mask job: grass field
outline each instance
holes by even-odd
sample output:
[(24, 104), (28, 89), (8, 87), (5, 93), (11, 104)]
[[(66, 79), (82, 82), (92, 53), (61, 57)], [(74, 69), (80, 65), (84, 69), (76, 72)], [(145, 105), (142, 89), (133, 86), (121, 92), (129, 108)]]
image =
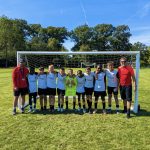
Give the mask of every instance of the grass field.
[[(89, 115), (90, 114), (79, 115), (81, 114), (75, 114), (71, 112), (67, 114), (57, 114), (59, 113), (43, 115), (39, 113), (35, 114), (28, 114), (26, 109), (26, 114), (22, 114), (18, 113), (15, 117), (11, 115), (12, 109), (12, 103), (13, 95), (12, 97), (11, 69), (0, 69), (0, 149), (5, 150), (43, 150), (105, 150), (109, 149), (134, 150), (146, 150), (150, 149), (150, 82), (149, 78), (150, 74), (150, 69), (140, 69), (140, 76), (139, 100), (142, 110), (137, 114), (132, 114), (132, 119), (126, 119), (125, 114), (110, 114), (102, 115), (101, 113)], [(98, 107), (101, 108), (101, 103), (99, 103)], [(120, 100), (120, 104), (122, 107), (122, 103)], [(38, 103), (38, 109), (39, 107), (39, 100)]]

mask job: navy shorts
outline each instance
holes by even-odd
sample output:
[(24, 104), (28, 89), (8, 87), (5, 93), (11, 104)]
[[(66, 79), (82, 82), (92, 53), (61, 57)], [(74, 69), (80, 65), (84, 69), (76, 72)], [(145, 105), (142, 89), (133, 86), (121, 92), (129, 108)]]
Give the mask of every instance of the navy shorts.
[(44, 89), (38, 88), (38, 95), (45, 95), (46, 97), (47, 93), (47, 89)]
[(94, 96), (97, 97), (102, 96), (100, 97), (105, 97), (106, 95), (106, 91), (94, 91)]
[(83, 95), (81, 96), (85, 96), (85, 92), (83, 93), (76, 92), (77, 97), (78, 96)]
[(115, 91), (116, 87), (107, 87), (107, 91), (110, 96), (113, 92), (114, 95), (118, 95), (118, 91), (119, 90)]
[(37, 92), (33, 92), (35, 93), (29, 93), (29, 97), (37, 97)]
[(47, 95), (50, 95), (55, 96), (56, 94), (56, 88), (47, 88)]
[(85, 87), (85, 94), (88, 95), (92, 95), (93, 93), (93, 88), (89, 88)]
[(21, 96), (19, 95), (23, 96), (27, 94), (28, 94), (28, 88), (19, 88), (18, 90), (14, 90), (14, 96)]
[(121, 97), (123, 100), (132, 101), (132, 85), (128, 86), (120, 86), (120, 91)]
[(57, 88), (57, 94), (60, 95), (64, 96), (65, 94), (65, 90), (62, 90)]

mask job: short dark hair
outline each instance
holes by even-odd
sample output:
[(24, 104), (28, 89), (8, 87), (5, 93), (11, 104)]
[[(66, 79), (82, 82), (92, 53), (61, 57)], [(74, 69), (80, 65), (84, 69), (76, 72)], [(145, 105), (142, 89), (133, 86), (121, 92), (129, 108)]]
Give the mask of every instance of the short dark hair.
[(127, 61), (126, 57), (122, 57), (121, 56), (120, 61), (123, 60), (126, 62)]
[(25, 60), (24, 59), (20, 59), (19, 62), (20, 63), (25, 63)]
[(40, 69), (38, 70), (44, 70), (44, 67), (42, 66), (38, 68)]
[(88, 66), (87, 65), (86, 70), (90, 70), (91, 72), (91, 68), (92, 67)]
[(61, 68), (59, 69), (64, 71), (65, 69), (66, 68), (61, 67), (63, 68)]
[(114, 65), (114, 62), (112, 61), (108, 61), (107, 65)]

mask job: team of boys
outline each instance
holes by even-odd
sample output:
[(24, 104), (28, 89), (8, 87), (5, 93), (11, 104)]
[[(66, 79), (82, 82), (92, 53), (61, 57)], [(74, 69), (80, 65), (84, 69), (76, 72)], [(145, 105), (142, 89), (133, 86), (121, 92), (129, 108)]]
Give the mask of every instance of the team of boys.
[[(102, 110), (105, 115), (106, 113), (106, 106), (105, 102), (106, 90), (106, 79), (107, 81), (108, 105), (107, 113), (111, 113), (112, 97), (113, 94), (116, 104), (116, 113), (119, 113), (118, 88), (120, 88), (121, 97), (124, 101), (124, 113), (127, 113), (127, 118), (131, 117), (130, 116), (130, 110), (132, 98), (132, 78), (135, 84), (135, 80), (134, 71), (132, 67), (126, 64), (126, 58), (121, 58), (120, 60), (121, 66), (116, 70), (114, 69), (114, 65), (111, 61), (107, 63), (107, 68), (105, 71), (102, 66), (103, 65), (98, 65), (93, 73), (90, 67), (86, 67), (84, 74), (81, 70), (77, 70), (77, 75), (74, 74), (72, 69), (68, 69), (67, 75), (64, 68), (60, 68), (58, 73), (55, 71), (53, 65), (49, 65), (48, 72), (44, 72), (44, 67), (40, 67), (38, 73), (35, 72), (35, 68), (31, 67), (28, 72), (28, 69), (24, 67), (24, 62), (20, 62), (20, 66), (14, 69), (13, 74), (14, 95), (15, 97), (14, 101), (13, 114), (14, 115), (16, 114), (16, 110), (17, 100), (21, 94), (22, 102), (21, 111), (24, 112), (24, 106), (25, 96), (29, 90), (29, 105), (30, 107), (28, 112), (36, 112), (36, 102), (37, 94), (39, 95), (41, 111), (45, 111), (47, 108), (47, 95), (49, 98), (50, 111), (54, 113), (54, 108), (56, 92), (58, 95), (58, 107), (57, 111), (62, 112), (64, 111), (64, 100), (66, 104), (65, 110), (69, 109), (68, 108), (68, 97), (71, 96), (73, 97), (73, 110), (77, 111), (76, 108), (76, 95), (78, 99), (78, 110), (79, 112), (83, 111), (83, 114), (87, 112), (91, 114), (97, 112), (97, 106), (99, 97), (101, 97), (103, 110)], [(93, 94), (95, 98), (94, 105), (94, 111), (92, 111), (92, 98)], [(32, 109), (32, 99), (34, 104)], [(82, 109), (81, 106), (81, 101), (82, 103)], [(22, 86), (18, 87), (22, 84)]]

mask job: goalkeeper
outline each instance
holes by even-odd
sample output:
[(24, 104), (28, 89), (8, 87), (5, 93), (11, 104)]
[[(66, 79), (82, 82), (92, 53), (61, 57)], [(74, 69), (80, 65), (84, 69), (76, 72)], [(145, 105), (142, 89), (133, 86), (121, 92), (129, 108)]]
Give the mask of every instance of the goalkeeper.
[(66, 96), (65, 94), (66, 98), (66, 108), (68, 108), (68, 96), (73, 96), (73, 110), (77, 110), (75, 109), (76, 103), (76, 88), (77, 82), (76, 81), (76, 77), (73, 73), (73, 71), (74, 70), (70, 69), (68, 70), (68, 74), (66, 78), (66, 83), (65, 81), (66, 85)]

